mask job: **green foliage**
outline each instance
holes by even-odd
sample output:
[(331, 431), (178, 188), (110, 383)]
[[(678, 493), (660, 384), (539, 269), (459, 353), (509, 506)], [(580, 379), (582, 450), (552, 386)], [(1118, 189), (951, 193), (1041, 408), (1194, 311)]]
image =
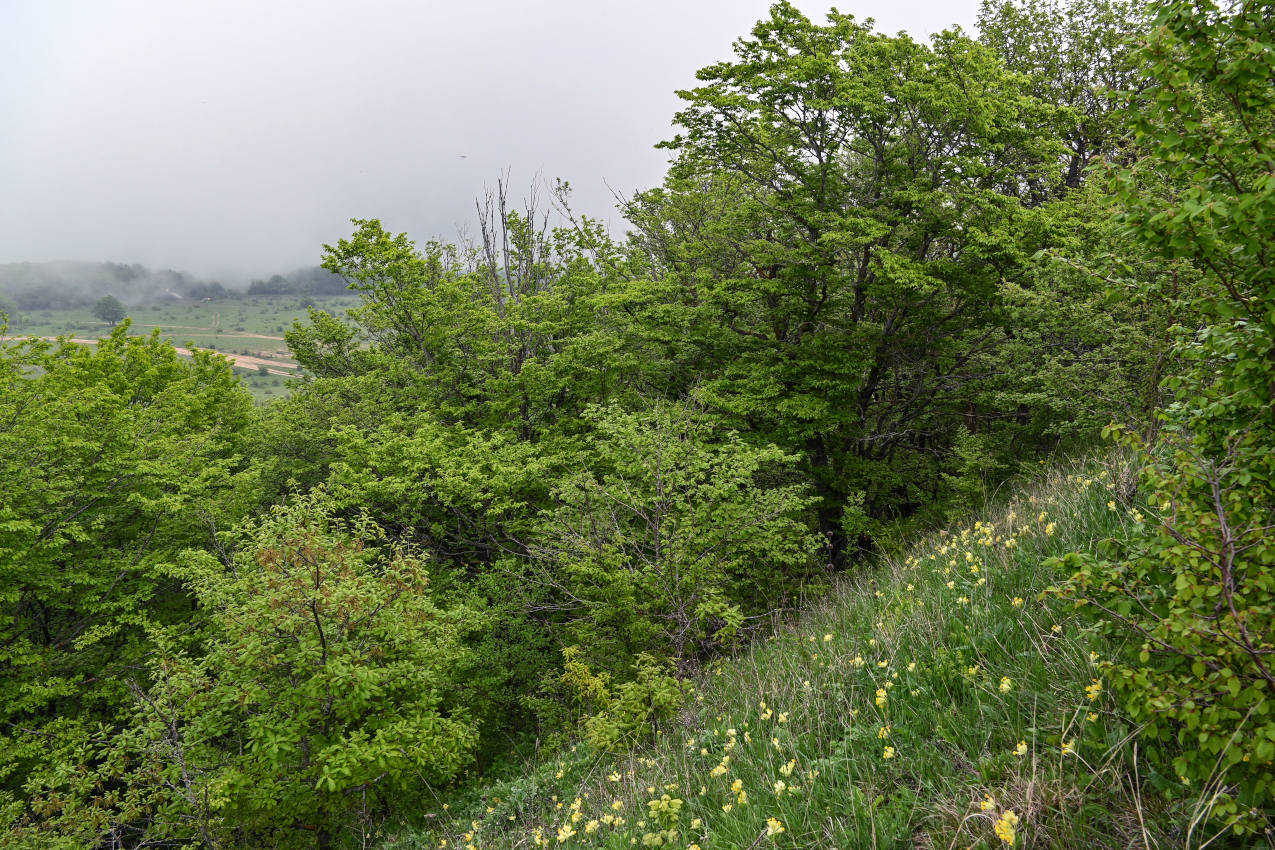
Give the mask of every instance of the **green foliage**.
[(704, 362), (697, 397), (790, 451), (802, 453), (821, 499), (820, 522), (839, 565), (855, 541), (844, 539), (842, 509), (854, 493), (865, 492), (864, 510), (875, 519), (913, 512), (939, 494), (934, 459), (953, 433), (970, 359), (1002, 338), (995, 315), (998, 282), (1048, 242), (1030, 207), (1055, 178), (1064, 114), (1032, 96), (1026, 79), (1006, 72), (991, 50), (954, 32), (941, 33), (929, 47), (906, 38), (878, 35), (836, 11), (822, 27), (782, 2), (737, 45), (735, 59), (699, 71), (700, 86), (680, 93), (687, 105), (675, 118), (682, 132), (664, 145), (679, 154), (664, 188), (640, 197), (629, 212), (647, 245), (684, 296), (677, 303)]
[[(1275, 218), (1275, 45), (1269, 11), (1256, 3), (1164, 0), (1150, 17), (1126, 0), (986, 0), (977, 41), (951, 29), (924, 43), (878, 33), (835, 10), (819, 25), (782, 1), (682, 96), (666, 181), (622, 204), (632, 231), (621, 240), (570, 208), (566, 183), (553, 188), (558, 227), (530, 199), (515, 212), (503, 181), (480, 203), (477, 242), (419, 244), (367, 218), (325, 251), (325, 271), (259, 282), (261, 291), (353, 290), (357, 307), (329, 298), (285, 334), (299, 369), (292, 396), (258, 413), (222, 358), (117, 330), (96, 347), (0, 342), (0, 823), (0, 844), (24, 847), (366, 845), (429, 809), (482, 795), (480, 783), (534, 749), (558, 760), (477, 803), (460, 845), (536, 824), (521, 846), (593, 842), (603, 846), (984, 844), (1093, 847), (1167, 842), (1165, 824), (1181, 815), (1189, 845), (1207, 828), (1247, 836), (1272, 813), (1275, 466), (1275, 313), (1268, 233)], [(880, 554), (913, 530), (981, 508), (1004, 482), (1052, 454), (1084, 450), (1108, 422), (1143, 454), (1142, 484), (1088, 472), (896, 560)], [(837, 603), (765, 643), (757, 638), (841, 572)], [(1094, 628), (1085, 633), (1039, 590), (1064, 569)], [(233, 336), (190, 303), (176, 319), (223, 345)], [(23, 326), (40, 335), (91, 327), (84, 312)], [(592, 814), (592, 781), (627, 814)], [(744, 659), (731, 676), (713, 659), (725, 651)], [(246, 307), (226, 324), (251, 337)]]
[(1034, 96), (1064, 109), (1074, 123), (1062, 136), (1067, 149), (1061, 161), (1063, 178), (1056, 186), (1060, 193), (1079, 187), (1086, 181), (1086, 171), (1092, 159), (1120, 155), (1125, 142), (1121, 93), (1136, 89), (1143, 80), (1134, 58), (1135, 39), (1145, 28), (1141, 3), (1131, 0), (983, 0), (978, 18), (979, 40), (996, 50), (1008, 69), (1028, 76)]
[[(1271, 381), (1275, 334), (1275, 265), (1269, 257), (1269, 223), (1275, 219), (1275, 194), (1269, 190), (1275, 154), (1275, 30), (1268, 7), (1241, 1), (1221, 7), (1206, 3), (1163, 3), (1141, 57), (1156, 82), (1128, 121), (1145, 158), (1111, 174), (1125, 225), (1145, 246), (1171, 261), (1191, 261), (1203, 269), (1207, 293), (1197, 308), (1211, 323), (1198, 333), (1181, 333), (1180, 350), (1190, 369), (1172, 382), (1173, 400), (1162, 412), (1164, 438), (1159, 447), (1129, 440), (1147, 451), (1143, 482), (1153, 519), (1125, 548), (1115, 547), (1101, 560), (1070, 556), (1076, 574), (1068, 590), (1107, 615), (1102, 627), (1130, 635), (1141, 649), (1111, 665), (1111, 676), (1126, 698), (1126, 707), (1160, 743), (1159, 753), (1185, 781), (1204, 788), (1213, 827), (1242, 834), (1266, 829), (1275, 813), (1275, 708), (1272, 704), (1275, 620), (1272, 531), (1275, 521), (1275, 386)], [(1149, 181), (1163, 181), (1169, 192), (1148, 191)]]
[(119, 300), (110, 295), (105, 295), (96, 301), (92, 307), (92, 314), (102, 321), (114, 326), (126, 317), (126, 310)]
[(692, 406), (657, 402), (648, 410), (631, 413), (617, 407), (592, 409), (588, 414), (597, 431), (590, 440), (590, 470), (562, 480), (553, 490), (554, 505), (530, 542), (534, 579), (552, 590), (566, 642), (587, 647), (588, 659), (605, 668), (622, 671), (643, 651), (674, 660), (683, 671), (712, 648), (731, 644), (748, 617), (786, 606), (792, 594), (814, 576), (819, 543), (803, 520), (813, 502), (804, 487), (789, 478), (795, 458), (773, 446), (754, 448)]
[(29, 816), (22, 803), (48, 783), (56, 785), (124, 719), (132, 703), (126, 687), (153, 648), (152, 631), (188, 624), (198, 616), (171, 569), (182, 550), (210, 542), (211, 530), (237, 520), (256, 503), (252, 472), (241, 456), (252, 403), (222, 358), (206, 353), (185, 361), (159, 336), (130, 337), (126, 322), (92, 348), (67, 342), (6, 344), (0, 347), (0, 590), (0, 800), (6, 820)]
[(330, 497), (320, 491), (296, 498), (236, 533), (234, 558), (225, 565), (204, 552), (193, 556), (184, 572), (200, 605), (211, 613), (202, 656), (164, 653), (155, 663), (154, 685), (140, 697), (139, 733), (173, 795), (174, 816), (156, 818), (156, 830), (175, 820), (194, 825), (226, 846), (326, 846), (341, 833), (370, 834), (380, 821), (419, 802), (433, 785), (452, 779), (470, 760), (477, 740), (452, 674), (463, 662), (460, 638), (472, 619), (464, 609), (440, 611), (429, 598), (424, 564), (405, 550), (384, 544), (381, 531), (364, 518), (347, 523), (334, 518)]
[(648, 653), (639, 653), (634, 662), (635, 678), (613, 686), (611, 676), (604, 672), (595, 674), (579, 659), (580, 647), (572, 646), (563, 649), (564, 668), (560, 680), (588, 715), (583, 718), (581, 729), (585, 742), (597, 752), (623, 751), (649, 738), (682, 707), (688, 686), (671, 673), (669, 664), (659, 662)]

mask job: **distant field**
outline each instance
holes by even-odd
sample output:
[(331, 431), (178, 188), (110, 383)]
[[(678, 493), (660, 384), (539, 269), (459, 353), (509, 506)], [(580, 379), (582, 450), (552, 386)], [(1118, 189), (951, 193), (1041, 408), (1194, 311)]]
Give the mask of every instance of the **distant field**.
[[(283, 339), (283, 334), (295, 320), (307, 318), (307, 302), (336, 316), (359, 303), (358, 296), (247, 296), (242, 298), (205, 302), (175, 302), (166, 304), (128, 307), (133, 333), (144, 334), (157, 327), (179, 347), (211, 349), (242, 360), (236, 364), (236, 370), (259, 403), (288, 395), (287, 376), (295, 372), (296, 365)], [(94, 340), (110, 332), (110, 327), (86, 310), (38, 310), (25, 313), (10, 323), (9, 335), (47, 337), (69, 335), (78, 339)]]

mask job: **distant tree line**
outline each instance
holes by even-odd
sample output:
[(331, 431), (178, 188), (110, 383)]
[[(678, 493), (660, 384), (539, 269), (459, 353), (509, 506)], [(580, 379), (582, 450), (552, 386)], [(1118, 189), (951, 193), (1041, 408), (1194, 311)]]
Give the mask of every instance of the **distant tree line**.
[(246, 290), (249, 295), (335, 295), (345, 294), (350, 289), (344, 277), (317, 266), (300, 269), (284, 275), (276, 274), (266, 279), (253, 279)]
[[(169, 269), (153, 270), (139, 264), (67, 262), (17, 263), (0, 265), (0, 306), (8, 312), (77, 309), (89, 308), (105, 293), (110, 293), (127, 306), (169, 302), (220, 300), (242, 297), (246, 290), (229, 287), (218, 280), (205, 280), (184, 272)], [(342, 277), (315, 266), (252, 281), (246, 291), (250, 295), (291, 295), (314, 296), (343, 294), (348, 290)]]

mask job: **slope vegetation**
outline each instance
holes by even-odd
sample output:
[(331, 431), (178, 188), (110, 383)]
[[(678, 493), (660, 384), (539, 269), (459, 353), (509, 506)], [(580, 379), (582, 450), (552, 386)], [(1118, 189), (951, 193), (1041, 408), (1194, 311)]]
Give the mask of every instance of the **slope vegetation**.
[(1113, 459), (1047, 475), (971, 524), (939, 532), (857, 574), (795, 623), (780, 624), (772, 636), (710, 666), (691, 688), (682, 714), (656, 731), (653, 743), (618, 756), (591, 752), (582, 744), (533, 765), (519, 778), (487, 786), (463, 805), (454, 801), (425, 816), (434, 827), (394, 838), (391, 847), (669, 847), (688, 848), (821, 847), (1092, 847), (1197, 846), (1209, 836), (1193, 835), (1192, 789), (1154, 772), (1139, 756), (1134, 732), (1104, 690), (1100, 669), (1105, 647), (1069, 606), (1046, 592), (1061, 576), (1050, 559), (1066, 552), (1091, 550), (1101, 539), (1125, 534), (1148, 519), (1149, 509), (1134, 502), (1131, 472)]

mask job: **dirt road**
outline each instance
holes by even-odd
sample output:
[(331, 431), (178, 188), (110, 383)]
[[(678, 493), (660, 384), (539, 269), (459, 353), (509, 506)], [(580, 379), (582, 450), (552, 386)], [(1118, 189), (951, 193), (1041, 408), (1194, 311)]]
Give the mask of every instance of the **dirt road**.
[[(234, 365), (252, 368), (266, 367), (269, 374), (288, 377), (294, 376), (295, 372), (289, 371), (297, 368), (297, 364), (289, 362), (224, 352), (218, 352)], [(72, 343), (96, 345), (96, 339), (71, 338)], [(190, 357), (193, 353), (188, 349), (181, 347), (175, 347), (177, 354)], [(39, 337), (48, 341), (57, 341), (57, 337)]]

